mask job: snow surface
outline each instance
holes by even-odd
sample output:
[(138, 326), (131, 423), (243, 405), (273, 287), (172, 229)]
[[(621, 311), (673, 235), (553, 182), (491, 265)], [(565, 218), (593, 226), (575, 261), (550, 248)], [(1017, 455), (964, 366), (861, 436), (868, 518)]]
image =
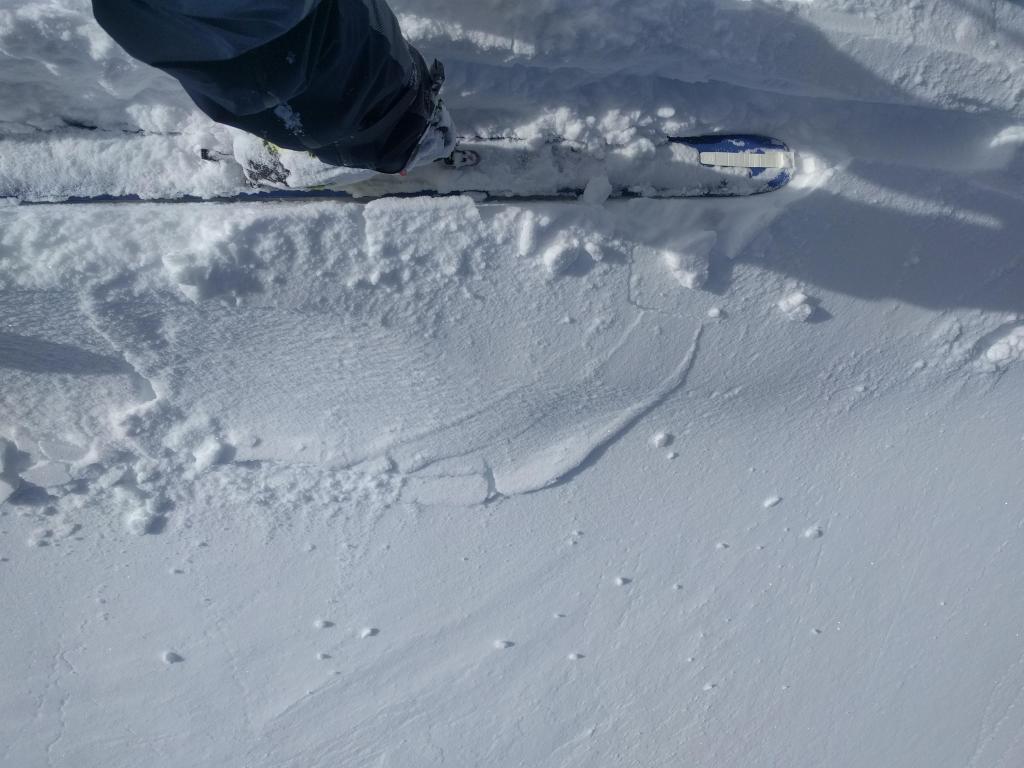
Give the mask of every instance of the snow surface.
[[(305, 767), (333, 766), (768, 766), (1014, 768), (1024, 764), (1024, 201), (1024, 6), (1007, 2), (611, 0), (404, 0), (395, 4), (409, 37), (448, 68), (447, 100), (462, 131), (539, 141), (555, 132), (629, 162), (648, 155), (654, 133), (748, 130), (783, 137), (798, 151), (799, 173), (789, 188), (750, 200), (606, 201), (607, 179), (594, 177), (580, 203), (480, 204), (467, 197), (340, 203), (0, 206), (0, 766)], [(231, 139), (194, 110), (172, 80), (125, 57), (91, 20), (85, 0), (13, 0), (0, 9), (0, 157), (33, 143), (39, 185), (78, 184), (85, 169), (115, 165), (135, 186), (228, 185), (217, 164), (195, 165), (193, 149)]]

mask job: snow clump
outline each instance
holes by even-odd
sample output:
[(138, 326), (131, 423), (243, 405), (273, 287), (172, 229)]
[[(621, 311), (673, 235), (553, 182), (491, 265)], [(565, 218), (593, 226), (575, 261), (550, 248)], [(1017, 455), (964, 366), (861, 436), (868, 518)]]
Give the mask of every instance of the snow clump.
[(777, 302), (777, 306), (790, 321), (797, 322), (805, 322), (809, 320), (814, 312), (814, 307), (813, 300), (806, 294), (801, 291), (794, 291)]
[(193, 451), (193, 456), (196, 470), (201, 472), (225, 461), (229, 454), (229, 447), (224, 443), (214, 436), (210, 435), (199, 444)]
[(669, 272), (684, 288), (699, 289), (707, 282), (710, 254), (718, 238), (717, 232), (713, 230), (701, 230), (690, 235), (682, 242), (675, 244), (673, 248), (662, 250), (662, 259)]
[(673, 437), (670, 433), (659, 431), (651, 436), (650, 443), (653, 447), (662, 448), (669, 446), (673, 441)]
[(123, 525), (127, 532), (135, 536), (142, 536), (156, 532), (161, 527), (162, 517), (156, 500), (145, 496), (140, 490), (132, 485), (120, 485), (113, 488), (110, 493), (111, 504), (120, 512)]
[(983, 358), (984, 363), (992, 369), (999, 370), (1016, 361), (1024, 359), (1024, 325), (1018, 325), (993, 343), (984, 353)]
[(543, 252), (541, 259), (550, 276), (555, 276), (565, 273), (576, 261), (579, 256), (578, 241), (575, 248), (571, 242), (557, 240)]

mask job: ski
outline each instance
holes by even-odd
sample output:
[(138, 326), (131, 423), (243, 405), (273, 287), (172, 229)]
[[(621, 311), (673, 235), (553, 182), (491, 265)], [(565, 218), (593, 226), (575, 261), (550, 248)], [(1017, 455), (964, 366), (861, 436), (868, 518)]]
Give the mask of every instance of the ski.
[[(607, 199), (741, 197), (776, 191), (786, 185), (795, 173), (795, 153), (781, 140), (753, 134), (715, 134), (684, 137), (672, 136), (627, 147), (603, 147), (595, 151), (559, 139), (538, 144), (509, 138), (472, 138), (461, 141), (458, 149), (475, 157), (473, 163), (452, 167), (443, 160), (402, 175), (381, 175), (355, 183), (288, 189), (286, 174), (275, 176), (273, 188), (246, 186), (242, 167), (230, 153), (206, 149), (191, 151), (190, 172), (176, 184), (151, 172), (141, 174), (137, 164), (126, 167), (99, 162), (78, 172), (82, 180), (49, 190), (43, 180), (34, 177), (38, 166), (4, 167), (11, 152), (0, 152), (0, 196), (24, 203), (176, 203), (302, 200), (336, 200), (362, 202), (391, 197), (468, 195), (481, 202), (567, 200), (602, 202)], [(153, 159), (165, 148), (176, 163), (185, 164), (180, 147), (185, 137), (147, 136), (120, 138), (121, 143), (134, 141)], [(36, 142), (32, 148), (37, 154), (47, 150), (47, 142)], [(112, 145), (106, 155), (114, 155), (113, 139), (102, 140)]]

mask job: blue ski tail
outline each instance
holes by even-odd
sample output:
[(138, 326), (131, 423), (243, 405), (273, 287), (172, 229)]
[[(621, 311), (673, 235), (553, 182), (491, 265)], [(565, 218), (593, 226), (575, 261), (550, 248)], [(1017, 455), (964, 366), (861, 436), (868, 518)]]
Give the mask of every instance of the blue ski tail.
[[(669, 138), (669, 142), (687, 145), (702, 153), (718, 153), (763, 155), (769, 151), (791, 153), (788, 145), (777, 139), (763, 135), (751, 134), (711, 134), (707, 135)], [(748, 169), (750, 178), (757, 178), (768, 172), (772, 174), (766, 185), (768, 190), (775, 190), (787, 184), (793, 178), (794, 168), (772, 168), (756, 167)]]

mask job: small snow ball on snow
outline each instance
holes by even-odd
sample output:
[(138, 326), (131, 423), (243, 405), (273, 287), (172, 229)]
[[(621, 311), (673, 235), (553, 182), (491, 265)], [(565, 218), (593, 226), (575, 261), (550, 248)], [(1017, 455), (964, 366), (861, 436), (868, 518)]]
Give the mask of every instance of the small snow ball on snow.
[(360, 633), (360, 638), (365, 639), (377, 636), (379, 633), (379, 629), (372, 627), (368, 627), (363, 629)]
[(516, 644), (512, 641), (503, 639), (499, 639), (494, 641), (493, 645), (495, 649), (507, 649), (512, 647)]
[(777, 506), (782, 500), (780, 496), (774, 495), (766, 498), (763, 502), (763, 507), (767, 509)]
[(323, 629), (330, 628), (334, 626), (334, 622), (321, 618), (319, 618), (314, 621), (314, 627), (318, 629)]
[(723, 318), (724, 314), (723, 310), (717, 307), (711, 307), (707, 312), (707, 317), (714, 319), (719, 319)]
[(169, 665), (177, 663), (183, 662), (184, 658), (179, 654), (170, 650), (164, 651), (161, 658), (164, 663)]
[(204, 471), (218, 464), (223, 463), (228, 460), (231, 452), (229, 447), (213, 436), (208, 436), (193, 452), (194, 459), (196, 467), (199, 471)]
[(814, 312), (814, 306), (812, 298), (800, 291), (796, 291), (786, 296), (778, 301), (777, 306), (790, 321), (797, 322), (805, 322), (809, 320)]
[(585, 658), (583, 654), (579, 653), (570, 653), (567, 658), (574, 661), (579, 660)]
[(817, 539), (824, 536), (824, 530), (819, 526), (815, 525), (804, 530), (802, 536), (806, 539)]
[(650, 443), (653, 447), (662, 448), (669, 446), (673, 442), (674, 436), (666, 432), (657, 432), (651, 436)]
[(580, 256), (580, 244), (563, 238), (559, 238), (543, 252), (541, 259), (549, 275), (553, 277), (563, 274), (570, 269)]
[(707, 265), (700, 259), (695, 260), (692, 255), (667, 250), (662, 253), (663, 261), (669, 271), (681, 286), (690, 289), (700, 289), (707, 280)]
[(615, 579), (615, 583), (619, 586), (623, 586), (627, 585), (631, 583), (632, 579), (627, 577), (621, 576)]

